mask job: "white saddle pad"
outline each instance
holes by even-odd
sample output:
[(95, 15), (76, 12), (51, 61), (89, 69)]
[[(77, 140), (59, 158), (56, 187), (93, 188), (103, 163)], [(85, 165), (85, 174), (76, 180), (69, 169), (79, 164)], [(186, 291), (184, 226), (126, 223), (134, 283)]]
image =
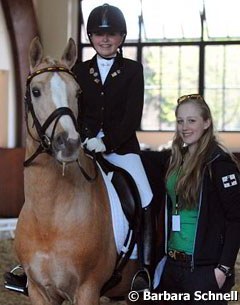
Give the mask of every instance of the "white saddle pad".
[[(111, 184), (111, 180), (113, 173), (111, 172), (106, 175), (103, 171), (99, 165), (100, 169), (105, 182), (105, 183), (108, 193), (111, 209), (113, 228), (116, 247), (119, 254), (122, 249), (124, 249), (124, 243), (128, 232), (129, 226), (128, 222), (126, 218), (122, 209), (120, 201), (116, 191), (112, 183)], [(132, 259), (137, 259), (137, 245), (135, 245), (132, 253), (130, 257)]]

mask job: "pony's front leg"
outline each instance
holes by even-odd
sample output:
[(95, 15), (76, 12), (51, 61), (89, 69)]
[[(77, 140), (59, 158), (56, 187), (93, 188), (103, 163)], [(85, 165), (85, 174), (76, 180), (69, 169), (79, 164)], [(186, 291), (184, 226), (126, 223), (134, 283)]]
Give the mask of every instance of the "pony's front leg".
[(73, 305), (100, 305), (100, 288), (98, 289), (92, 285), (88, 284), (88, 285), (85, 284), (80, 286), (77, 293), (76, 293)]
[(53, 298), (47, 297), (46, 293), (43, 293), (39, 287), (34, 283), (30, 281), (29, 280), (28, 289), (29, 297), (30, 299), (30, 303), (33, 305), (60, 305), (63, 303), (63, 299), (61, 297), (57, 296)]

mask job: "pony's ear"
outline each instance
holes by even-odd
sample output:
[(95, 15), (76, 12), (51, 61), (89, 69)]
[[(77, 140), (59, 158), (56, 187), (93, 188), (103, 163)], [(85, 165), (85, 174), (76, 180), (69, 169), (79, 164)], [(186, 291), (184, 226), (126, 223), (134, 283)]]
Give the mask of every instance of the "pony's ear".
[(30, 71), (32, 72), (35, 67), (42, 61), (43, 57), (43, 48), (41, 43), (39, 37), (35, 37), (31, 42), (30, 46), (29, 55)]
[(72, 68), (75, 63), (77, 59), (77, 49), (75, 41), (71, 38), (70, 38), (62, 56), (61, 61), (64, 64), (70, 69)]

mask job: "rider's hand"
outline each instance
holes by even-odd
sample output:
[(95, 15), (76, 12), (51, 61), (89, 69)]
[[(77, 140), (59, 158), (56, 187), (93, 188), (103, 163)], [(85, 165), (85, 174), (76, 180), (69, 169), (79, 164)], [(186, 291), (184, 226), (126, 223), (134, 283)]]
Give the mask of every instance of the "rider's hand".
[(101, 152), (105, 152), (106, 150), (106, 148), (101, 138), (98, 138), (94, 137), (96, 138), (87, 139), (83, 142), (86, 144), (86, 148), (90, 151), (95, 151), (96, 153)]

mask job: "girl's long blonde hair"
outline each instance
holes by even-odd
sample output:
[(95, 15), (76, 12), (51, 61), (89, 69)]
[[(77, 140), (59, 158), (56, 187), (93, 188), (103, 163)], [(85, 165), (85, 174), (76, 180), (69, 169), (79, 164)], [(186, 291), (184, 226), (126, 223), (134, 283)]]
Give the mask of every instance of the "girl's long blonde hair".
[[(176, 184), (176, 193), (179, 198), (179, 208), (185, 208), (190, 209), (196, 207), (198, 203), (198, 199), (202, 177), (202, 172), (211, 148), (214, 142), (217, 142), (214, 131), (211, 112), (208, 106), (204, 100), (199, 94), (196, 99), (194, 94), (193, 97), (188, 96), (180, 102), (178, 104), (175, 111), (175, 116), (177, 117), (178, 110), (181, 104), (191, 103), (197, 106), (200, 110), (200, 114), (204, 121), (210, 120), (210, 124), (201, 137), (198, 142), (196, 152), (192, 155), (188, 155), (187, 160), (184, 160), (187, 153), (187, 147), (185, 147), (183, 142), (178, 132), (176, 131), (173, 139), (172, 148), (172, 156), (168, 170), (166, 174), (166, 179), (172, 174), (177, 172), (182, 167), (181, 173), (178, 180)], [(184, 161), (185, 163), (183, 167)]]

